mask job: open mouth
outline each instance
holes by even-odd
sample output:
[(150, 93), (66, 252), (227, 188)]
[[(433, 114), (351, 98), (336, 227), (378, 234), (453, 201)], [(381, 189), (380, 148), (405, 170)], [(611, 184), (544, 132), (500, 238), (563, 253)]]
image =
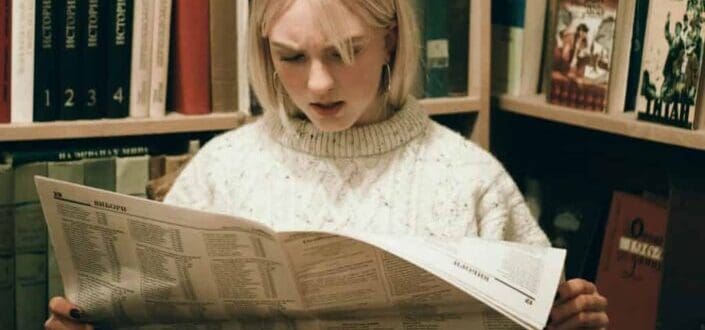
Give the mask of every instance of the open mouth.
[(333, 115), (337, 113), (341, 109), (345, 102), (342, 101), (333, 102), (319, 103), (320, 102), (310, 103), (313, 110), (314, 110), (321, 115)]

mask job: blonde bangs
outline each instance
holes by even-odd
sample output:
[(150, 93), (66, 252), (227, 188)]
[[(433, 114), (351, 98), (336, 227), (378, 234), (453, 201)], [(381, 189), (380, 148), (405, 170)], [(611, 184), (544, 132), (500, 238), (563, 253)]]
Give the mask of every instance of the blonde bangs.
[(257, 0), (252, 2), (250, 21), (248, 59), (250, 64), (249, 69), (252, 88), (265, 110), (284, 107), (290, 114), (296, 109), (287, 109), (294, 104), (288, 100), (282, 86), (274, 78), (274, 68), (269, 47), (268, 35), (272, 23), (295, 1), (306, 1), (317, 14), (318, 24), (326, 39), (336, 48), (344, 62), (350, 64), (354, 59), (354, 46), (349, 38), (342, 38), (350, 28), (343, 18), (351, 12), (369, 28), (395, 28), (398, 34), (396, 46), (389, 64), (392, 70), (391, 87), (386, 98), (389, 107), (396, 109), (402, 107), (411, 93), (417, 73), (420, 46), (416, 19), (409, 0)]

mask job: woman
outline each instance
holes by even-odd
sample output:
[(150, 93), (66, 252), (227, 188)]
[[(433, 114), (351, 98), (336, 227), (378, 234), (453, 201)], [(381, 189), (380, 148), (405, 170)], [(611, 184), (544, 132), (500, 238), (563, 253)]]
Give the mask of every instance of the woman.
[[(215, 138), (204, 147), (183, 171), (166, 198), (166, 202), (255, 219), (280, 230), (297, 229), (357, 229), (406, 235), (421, 235), (445, 237), (476, 236), (548, 246), (548, 240), (531, 217), (520, 193), (501, 165), (488, 153), (454, 133), (430, 121), (410, 94), (418, 61), (418, 39), (411, 6), (407, 0), (257, 0), (252, 3), (249, 42), (250, 73), (253, 88), (266, 111), (263, 119)], [(606, 300), (598, 294), (593, 284), (577, 279), (560, 284), (560, 301), (553, 309), (551, 326), (557, 328), (603, 328), (607, 325)], [(46, 324), (79, 328), (75, 320), (80, 310), (62, 298), (55, 298), (49, 303), (53, 314)]]

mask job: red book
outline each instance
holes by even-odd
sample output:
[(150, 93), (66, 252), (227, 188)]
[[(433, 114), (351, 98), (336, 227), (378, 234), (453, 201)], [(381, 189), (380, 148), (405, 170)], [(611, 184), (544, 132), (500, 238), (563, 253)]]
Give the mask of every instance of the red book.
[(610, 328), (623, 330), (636, 329), (655, 329), (658, 312), (659, 290), (661, 286), (663, 254), (667, 225), (668, 213), (666, 204), (641, 197), (620, 192), (614, 192), (609, 217), (606, 228), (596, 282), (599, 292), (608, 299), (607, 313), (610, 319)]
[(171, 105), (173, 110), (185, 114), (205, 114), (211, 112), (210, 81), (209, 4), (207, 0), (173, 0), (173, 18), (171, 72)]
[(10, 43), (11, 39), (10, 35), (11, 19), (11, 0), (0, 0), (0, 123), (10, 123), (10, 69)]

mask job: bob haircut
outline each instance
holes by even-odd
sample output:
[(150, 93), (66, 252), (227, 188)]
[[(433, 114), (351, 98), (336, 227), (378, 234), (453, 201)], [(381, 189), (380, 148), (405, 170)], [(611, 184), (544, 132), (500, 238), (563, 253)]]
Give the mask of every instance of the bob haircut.
[(392, 50), (390, 63), (391, 73), (391, 86), (387, 93), (387, 80), (380, 82), (380, 94), (386, 93), (386, 104), (389, 109), (400, 109), (412, 92), (417, 73), (419, 60), (419, 34), (415, 16), (409, 0), (257, 0), (251, 2), (248, 36), (248, 56), (250, 80), (253, 90), (265, 111), (282, 108), (289, 114), (295, 114), (300, 112), (288, 98), (281, 83), (274, 77), (274, 66), (269, 45), (268, 34), (274, 21), (295, 1), (308, 1), (314, 10), (320, 13), (319, 24), (327, 39), (332, 42), (346, 64), (354, 61), (352, 45), (334, 36), (340, 36), (347, 28), (338, 18), (345, 14), (342, 5), (357, 16), (365, 25), (373, 28), (396, 29), (398, 33), (396, 44)]

